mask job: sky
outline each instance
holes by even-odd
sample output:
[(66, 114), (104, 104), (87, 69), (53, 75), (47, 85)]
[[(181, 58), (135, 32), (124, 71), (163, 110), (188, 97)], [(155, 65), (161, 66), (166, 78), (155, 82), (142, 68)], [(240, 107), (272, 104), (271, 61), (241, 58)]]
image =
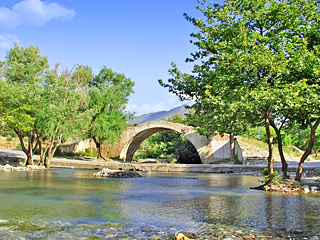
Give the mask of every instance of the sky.
[(201, 13), (195, 8), (198, 0), (47, 0), (0, 0), (0, 60), (4, 60), (7, 51), (17, 42), (20, 46), (25, 47), (32, 45), (39, 47), (41, 54), (48, 57), (52, 69), (57, 62), (62, 67), (72, 68), (76, 64), (86, 65), (90, 66), (96, 75), (104, 65), (116, 72), (121, 73), (135, 82), (134, 92), (130, 97), (127, 110), (135, 112), (137, 116), (147, 113), (171, 109), (182, 104), (177, 97), (158, 84), (158, 78), (167, 81), (170, 77), (168, 70), (174, 60), (182, 72), (190, 73), (192, 68), (192, 63), (185, 63), (185, 59), (198, 49), (190, 43), (190, 34), (198, 30), (182, 16), (184, 12), (196, 18), (201, 17)]

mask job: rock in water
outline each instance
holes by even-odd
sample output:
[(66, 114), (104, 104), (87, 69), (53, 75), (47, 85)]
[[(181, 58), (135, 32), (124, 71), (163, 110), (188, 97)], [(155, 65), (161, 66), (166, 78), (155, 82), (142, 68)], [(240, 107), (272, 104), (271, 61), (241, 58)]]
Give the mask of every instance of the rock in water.
[(189, 238), (182, 233), (181, 232), (177, 232), (175, 235), (175, 240), (193, 240)]
[(94, 176), (99, 177), (119, 178), (128, 178), (143, 177), (140, 174), (134, 171), (115, 170), (110, 170), (107, 168), (105, 168), (100, 171), (96, 173), (94, 173)]
[(19, 166), (15, 167), (10, 165), (11, 164), (7, 164), (4, 166), (0, 165), (0, 171), (28, 171), (39, 170), (43, 170), (46, 168), (43, 166), (30, 165), (26, 166)]

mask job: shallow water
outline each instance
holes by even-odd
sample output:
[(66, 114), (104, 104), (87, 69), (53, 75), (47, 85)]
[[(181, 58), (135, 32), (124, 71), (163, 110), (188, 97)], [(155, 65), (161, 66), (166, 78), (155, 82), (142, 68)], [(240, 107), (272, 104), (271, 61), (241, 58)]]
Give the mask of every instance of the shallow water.
[(264, 231), (274, 235), (283, 236), (290, 234), (297, 234), (301, 236), (314, 236), (320, 232), (320, 198), (316, 195), (292, 195), (272, 194), (249, 189), (250, 186), (258, 186), (258, 177), (217, 174), (179, 174), (169, 173), (165, 174), (145, 173), (142, 178), (120, 179), (97, 179), (92, 176), (94, 171), (82, 170), (50, 170), (30, 172), (0, 172), (0, 239), (95, 239), (99, 238), (108, 239), (147, 239), (157, 236), (163, 236), (180, 231), (193, 232), (208, 238), (215, 232), (224, 231), (247, 230)]

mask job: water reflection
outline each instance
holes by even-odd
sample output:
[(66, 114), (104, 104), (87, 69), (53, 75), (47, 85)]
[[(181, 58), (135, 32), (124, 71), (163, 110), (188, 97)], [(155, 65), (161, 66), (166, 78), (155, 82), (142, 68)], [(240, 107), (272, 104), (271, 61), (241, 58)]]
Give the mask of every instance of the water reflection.
[(320, 223), (319, 210), (317, 206), (320, 202), (315, 199), (306, 195), (297, 196), (291, 195), (266, 194), (264, 200), (265, 210), (259, 215), (259, 219), (265, 219), (265, 221), (260, 224), (266, 226), (265, 228), (280, 232), (280, 231), (287, 232), (311, 232), (315, 233), (319, 232), (320, 228)]
[(279, 235), (296, 231), (302, 232), (306, 235), (317, 234), (320, 230), (320, 212), (319, 208), (320, 198), (305, 195), (297, 196), (292, 195), (270, 194), (249, 189), (250, 186), (255, 186), (259, 183), (257, 177), (210, 174), (145, 174), (143, 178), (125, 179), (96, 179), (92, 177), (93, 171), (77, 170), (51, 170), (32, 172), (4, 172), (0, 174), (0, 239), (16, 239), (16, 235), (22, 238), (34, 238), (38, 236), (54, 239), (76, 239), (83, 237), (124, 238), (136, 238), (141, 239), (163, 234), (173, 233), (177, 231), (189, 231), (204, 234), (208, 234), (224, 226), (268, 231)]
[(119, 182), (115, 181), (106, 184), (98, 179), (88, 179), (88, 175), (80, 176), (76, 171), (61, 171), (16, 172), (8, 173), (1, 175), (0, 180), (1, 187), (0, 192), (0, 219), (13, 220), (11, 221), (28, 220), (34, 221), (37, 220), (46, 220), (59, 221), (64, 220), (70, 222), (78, 219), (82, 219), (99, 217), (103, 219), (107, 222), (111, 219), (117, 219), (121, 220), (121, 213), (112, 211), (118, 206), (113, 196), (118, 189)]
[(173, 177), (168, 175), (164, 179), (162, 175), (154, 175), (152, 179), (140, 179), (134, 183), (129, 181), (122, 185), (121, 190), (118, 194), (121, 205), (121, 210), (126, 217), (132, 221), (132, 225), (136, 227), (147, 222), (151, 228), (161, 228), (186, 231), (204, 232), (208, 230), (217, 229), (221, 226), (228, 226), (265, 231), (272, 233), (278, 233), (278, 235), (289, 233), (302, 233), (306, 235), (318, 234), (320, 227), (319, 209), (315, 206), (320, 203), (318, 199), (306, 195), (298, 196), (290, 195), (272, 194), (249, 189), (249, 186), (255, 186), (259, 183), (257, 177), (221, 175), (190, 175), (193, 177), (177, 176)]

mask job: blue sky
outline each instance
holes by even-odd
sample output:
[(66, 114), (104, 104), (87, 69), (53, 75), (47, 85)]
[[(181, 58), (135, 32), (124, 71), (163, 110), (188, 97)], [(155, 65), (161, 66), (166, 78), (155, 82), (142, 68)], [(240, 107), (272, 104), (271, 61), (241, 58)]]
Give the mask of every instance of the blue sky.
[(51, 68), (58, 62), (63, 67), (71, 67), (76, 64), (89, 65), (96, 74), (104, 65), (116, 72), (123, 73), (135, 82), (134, 93), (129, 99), (128, 110), (135, 111), (136, 115), (163, 110), (167, 110), (182, 104), (177, 97), (169, 93), (167, 89), (162, 88), (158, 83), (158, 79), (168, 80), (169, 76), (168, 69), (174, 60), (183, 72), (190, 72), (193, 64), (183, 62), (189, 55), (197, 49), (190, 43), (190, 33), (198, 31), (183, 16), (183, 12), (196, 17), (202, 16), (195, 8), (197, 0), (81, 0), (0, 0), (0, 59), (3, 60), (6, 52), (11, 48), (14, 42), (18, 42), (20, 46), (26, 47), (32, 44), (39, 47), (41, 54), (48, 56)]

